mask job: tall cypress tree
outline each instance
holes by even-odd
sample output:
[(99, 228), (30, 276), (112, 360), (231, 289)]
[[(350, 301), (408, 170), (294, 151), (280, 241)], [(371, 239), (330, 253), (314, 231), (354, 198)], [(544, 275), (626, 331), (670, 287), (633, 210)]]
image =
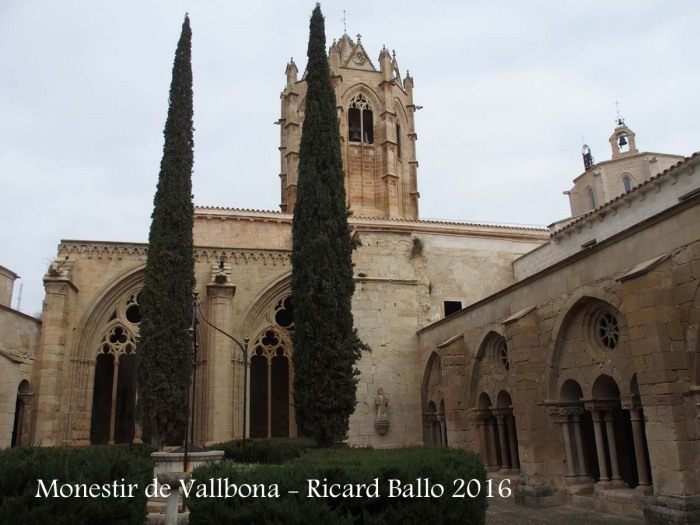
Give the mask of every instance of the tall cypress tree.
[(349, 214), (346, 202), (335, 97), (326, 52), (324, 20), (318, 3), (311, 16), (306, 77), (307, 95), (299, 157), (297, 200), (293, 216), (292, 291), (294, 302), (294, 399), (297, 423), (301, 431), (321, 446), (328, 446), (345, 438), (348, 428), (348, 422), (356, 403), (357, 372), (354, 367), (363, 347), (353, 327), (351, 301), (354, 290), (352, 252), (354, 246), (349, 232), (347, 219)]
[(149, 436), (152, 444), (160, 448), (164, 442), (177, 443), (182, 439), (187, 417), (188, 381), (191, 370), (191, 344), (186, 330), (191, 324), (191, 306), (194, 278), (192, 182), (193, 156), (193, 102), (191, 56), (191, 32), (189, 19), (186, 14), (175, 56), (169, 98), (169, 109), (164, 131), (164, 145), (149, 237), (149, 248), (141, 297), (142, 319), (140, 328), (143, 345), (139, 350), (138, 363), (139, 404), (144, 435)]

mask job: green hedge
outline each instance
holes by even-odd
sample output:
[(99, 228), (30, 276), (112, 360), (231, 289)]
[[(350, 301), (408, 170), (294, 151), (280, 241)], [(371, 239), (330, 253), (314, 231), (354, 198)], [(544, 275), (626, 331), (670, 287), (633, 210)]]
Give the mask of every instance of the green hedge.
[(240, 463), (281, 464), (300, 457), (304, 452), (313, 447), (311, 440), (303, 438), (274, 438), (270, 439), (247, 439), (244, 449), (242, 440), (236, 440), (212, 445), (206, 448), (213, 450), (224, 450), (224, 458)]
[[(229, 461), (196, 469), (193, 474), (194, 481), (187, 501), (191, 525), (240, 524), (316, 524), (411, 525), (415, 524), (446, 525), (451, 524), (484, 525), (488, 486), (485, 470), (477, 454), (444, 448), (413, 448), (390, 450), (355, 449), (312, 450), (297, 459), (282, 465), (242, 465)], [(350, 497), (330, 495), (323, 498), (323, 482), (327, 486), (339, 483), (341, 492), (349, 485), (366, 484), (367, 488), (353, 491)], [(228, 482), (230, 487), (229, 498), (218, 492), (220, 478), (224, 491)], [(467, 496), (467, 486), (459, 480), (472, 481), (469, 488), (474, 497)], [(315, 494), (308, 488), (316, 482), (308, 480), (319, 480)], [(394, 497), (390, 497), (390, 480), (394, 480)], [(380, 491), (377, 498), (372, 493), (376, 485)], [(426, 480), (433, 493), (425, 492)], [(212, 478), (214, 482), (214, 494), (209, 489)], [(258, 486), (258, 493), (252, 496), (253, 486)], [(280, 497), (273, 497), (276, 486)], [(477, 483), (481, 488), (477, 493)]]
[[(149, 457), (152, 448), (144, 446), (135, 447), (131, 450), (125, 446), (93, 446), (81, 448), (16, 448), (0, 451), (0, 524), (42, 525), (128, 525), (143, 525), (146, 515), (145, 487), (153, 479), (153, 464)], [(134, 497), (101, 497), (105, 492), (101, 489), (93, 489), (93, 493), (99, 497), (75, 497), (75, 484), (110, 486), (110, 493), (114, 492), (114, 481), (120, 483), (123, 477), (125, 484), (138, 484), (138, 489), (132, 491)], [(69, 497), (53, 497), (54, 489), (58, 494), (64, 484), (69, 484), (74, 487), (63, 487), (63, 495)], [(44, 496), (39, 480), (43, 481), (43, 486), (49, 493), (49, 497)], [(53, 479), (58, 482), (52, 488)]]

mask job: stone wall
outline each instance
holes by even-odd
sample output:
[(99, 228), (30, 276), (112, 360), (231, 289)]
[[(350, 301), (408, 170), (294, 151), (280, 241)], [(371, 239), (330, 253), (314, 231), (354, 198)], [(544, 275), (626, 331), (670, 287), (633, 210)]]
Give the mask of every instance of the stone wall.
[[(372, 347), (372, 352), (365, 354), (358, 365), (361, 374), (358, 389), (358, 406), (351, 419), (350, 444), (375, 447), (417, 444), (423, 442), (421, 387), (424, 379), (422, 358), (417, 346), (415, 331), (444, 316), (444, 300), (460, 300), (464, 306), (473, 303), (512, 283), (512, 260), (537, 244), (531, 240), (445, 234), (417, 228), (413, 231), (380, 231), (358, 227), (354, 235), (360, 244), (354, 255), (356, 282), (353, 310), (356, 326), (362, 339)], [(376, 396), (380, 387), (389, 401), (390, 428), (385, 435), (379, 435), (374, 428), (376, 413)]]
[[(582, 490), (596, 491), (601, 508), (615, 512), (628, 512), (622, 503), (606, 500), (606, 495), (627, 487), (625, 477), (640, 487), (629, 498), (638, 515), (645, 505), (650, 516), (664, 506), (682, 513), (697, 504), (699, 456), (698, 335), (700, 322), (700, 207), (694, 198), (671, 207), (647, 221), (530, 276), (451, 317), (418, 331), (424, 364), (435, 354), (443, 361), (443, 388), (453, 393), (446, 396), (447, 435), (451, 445), (480, 450), (488, 456), (492, 442), (499, 438), (496, 400), (501, 392), (509, 394), (516, 424), (520, 467), (520, 499), (531, 503), (562, 502)], [(618, 330), (614, 349), (601, 342), (598, 322), (606, 311), (615, 315)], [(505, 336), (509, 368), (499, 370), (487, 343), (492, 333)], [(608, 482), (596, 456), (578, 455), (578, 451), (604, 449)], [(593, 431), (597, 424), (608, 436), (600, 447)], [(617, 458), (612, 460), (609, 442), (626, 439), (628, 444), (617, 443)], [(643, 484), (645, 460), (649, 465), (651, 487)], [(576, 446), (577, 426), (582, 428), (583, 447)], [(480, 405), (484, 393), (491, 399), (491, 407)], [(648, 447), (648, 457), (636, 453)], [(599, 404), (611, 397), (613, 405)], [(613, 460), (619, 468), (617, 475), (612, 469)], [(504, 449), (503, 442), (492, 447)]]
[[(16, 444), (29, 444), (30, 405), (32, 386), (32, 380), (31, 373), (34, 360), (34, 352), (38, 345), (41, 321), (0, 304), (0, 449), (11, 446), (13, 435), (13, 430), (19, 430), (19, 435), (15, 436)], [(21, 408), (19, 429), (15, 429), (16, 409), (19, 398)]]
[(0, 305), (8, 307), (11, 307), (11, 302), (13, 294), (14, 282), (18, 276), (10, 270), (0, 265)]
[[(353, 303), (356, 325), (363, 339), (374, 348), (358, 365), (362, 374), (358, 392), (357, 411), (351, 422), (351, 444), (390, 446), (419, 443), (423, 439), (420, 425), (422, 368), (415, 335), (417, 329), (444, 316), (443, 300), (460, 300), (465, 306), (513, 282), (512, 259), (545, 241), (546, 231), (476, 225), (353, 218), (349, 227), (361, 244), (354, 255), (357, 287)], [(270, 212), (197, 207), (195, 218), (195, 268), (200, 316), (195, 429), (197, 440), (208, 444), (242, 436), (243, 360), (239, 344), (206, 325), (205, 319), (243, 343), (248, 338), (251, 358), (267, 330), (273, 330), (287, 359), (293, 352), (290, 333), (276, 322), (277, 312), (290, 292), (291, 215)], [(138, 323), (126, 310), (137, 302), (146, 260), (146, 246), (139, 244), (72, 241), (62, 241), (56, 260), (45, 277), (46, 296), (43, 328), (35, 373), (37, 408), (33, 442), (44, 445), (90, 443), (96, 388), (115, 380), (95, 373), (98, 356), (107, 351), (118, 360), (125, 349), (109, 341), (116, 327), (134, 349), (138, 340)], [(389, 403), (390, 429), (381, 437), (374, 430), (377, 388), (384, 388)], [(290, 392), (288, 430), (292, 437), (296, 432)], [(118, 422), (108, 423), (110, 436), (118, 441)], [(249, 381), (250, 397), (255, 393), (252, 376)], [(98, 410), (111, 411), (108, 403)], [(108, 400), (115, 396), (105, 391)]]

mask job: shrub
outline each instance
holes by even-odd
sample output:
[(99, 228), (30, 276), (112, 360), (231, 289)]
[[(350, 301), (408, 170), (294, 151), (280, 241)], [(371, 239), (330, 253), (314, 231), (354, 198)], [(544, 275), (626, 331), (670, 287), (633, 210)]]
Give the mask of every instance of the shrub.
[[(148, 456), (152, 450), (148, 447), (136, 447), (132, 450), (125, 446), (98, 447), (94, 446), (82, 448), (17, 448), (0, 451), (0, 523), (30, 525), (92, 525), (127, 524), (142, 525), (146, 517), (146, 500), (144, 490), (153, 477), (153, 464)], [(53, 480), (57, 480), (57, 488), (64, 484), (111, 485), (115, 482), (122, 483), (139, 485), (133, 492), (133, 497), (42, 497), (37, 497), (40, 479), (49, 492)]]
[[(312, 450), (297, 459), (281, 465), (241, 465), (228, 461), (195, 469), (193, 476), (194, 482), (187, 501), (191, 525), (293, 523), (305, 524), (348, 523), (367, 525), (418, 524), (444, 525), (456, 523), (471, 525), (484, 525), (487, 489), (485, 470), (477, 454), (443, 448), (413, 448), (392, 450), (352, 449)], [(341, 484), (341, 491), (349, 486), (378, 487), (378, 495), (373, 494), (373, 488), (353, 489), (353, 494), (323, 496), (323, 485)], [(228, 495), (209, 492), (211, 479), (237, 486)], [(477, 482), (472, 482), (470, 489), (474, 497), (469, 497), (460, 480), (468, 481), (477, 479), (480, 489), (477, 494)], [(315, 486), (318, 479), (317, 494), (309, 498), (311, 485)], [(426, 484), (434, 490), (432, 497), (425, 493)], [(263, 487), (253, 496), (253, 486)], [(274, 494), (273, 487), (277, 487), (278, 497)], [(466, 497), (453, 497), (456, 493)], [(198, 489), (207, 491), (198, 494)]]
[(212, 445), (207, 448), (214, 450), (224, 450), (224, 458), (239, 463), (281, 464), (301, 456), (307, 450), (314, 446), (309, 439), (299, 438), (292, 439), (286, 438), (275, 438), (271, 439), (248, 439), (244, 449), (242, 440), (236, 440)]

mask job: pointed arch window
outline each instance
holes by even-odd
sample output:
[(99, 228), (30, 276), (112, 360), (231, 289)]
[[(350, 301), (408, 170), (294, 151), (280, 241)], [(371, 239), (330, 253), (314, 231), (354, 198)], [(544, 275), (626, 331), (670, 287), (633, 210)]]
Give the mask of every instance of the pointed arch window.
[(595, 194), (593, 190), (589, 185), (586, 189), (586, 193), (589, 205), (590, 210), (592, 210), (596, 209), (597, 205)]
[(294, 437), (296, 433), (292, 405), (293, 371), (291, 360), (293, 355), (291, 335), (294, 330), (293, 317), (293, 302), (290, 295), (276, 302), (273, 313), (275, 323), (268, 326), (260, 333), (253, 344), (250, 359), (250, 402), (249, 431), (252, 438)]
[(631, 178), (627, 175), (626, 174), (623, 178), (623, 185), (625, 193), (629, 193), (631, 191), (632, 187), (632, 183)]
[(363, 94), (359, 93), (354, 97), (350, 103), (348, 113), (348, 123), (349, 127), (348, 132), (349, 141), (358, 143), (373, 144), (374, 140), (373, 127), (373, 113), (371, 104)]
[(402, 157), (402, 150), (401, 131), (401, 127), (399, 123), (397, 121), (396, 126), (396, 130), (397, 152), (397, 156), (400, 160)]
[(96, 349), (96, 356), (90, 438), (92, 444), (123, 443), (129, 442), (134, 433), (135, 382), (136, 378), (136, 350), (141, 317), (139, 302), (140, 289), (126, 295), (119, 303), (111, 315)]

